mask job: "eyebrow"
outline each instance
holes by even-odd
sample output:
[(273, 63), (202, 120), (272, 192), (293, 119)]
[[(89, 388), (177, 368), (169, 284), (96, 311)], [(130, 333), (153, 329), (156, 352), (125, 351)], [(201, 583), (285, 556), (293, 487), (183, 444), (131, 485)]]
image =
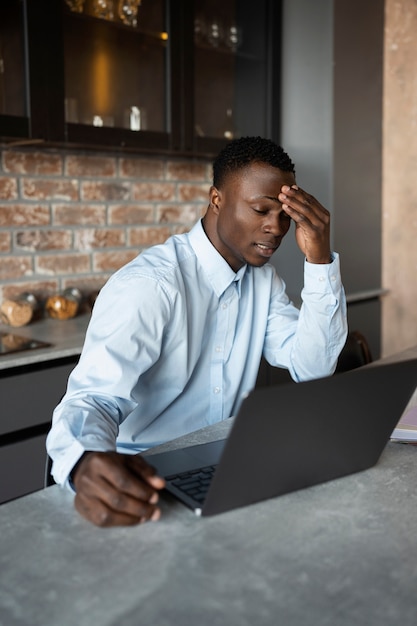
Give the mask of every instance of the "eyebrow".
[(279, 197), (275, 197), (266, 195), (267, 196), (258, 196), (251, 198), (251, 201), (253, 201), (265, 199), (271, 200), (280, 204), (282, 204), (281, 203), (278, 198)]

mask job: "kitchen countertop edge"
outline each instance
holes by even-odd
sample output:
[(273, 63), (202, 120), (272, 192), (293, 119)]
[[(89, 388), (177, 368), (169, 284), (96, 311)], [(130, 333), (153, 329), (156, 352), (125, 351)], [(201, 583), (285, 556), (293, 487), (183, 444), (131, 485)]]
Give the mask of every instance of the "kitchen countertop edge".
[(16, 327), (0, 324), (0, 332), (15, 334), (38, 341), (50, 343), (51, 346), (0, 354), (0, 370), (4, 370), (52, 361), (80, 355), (83, 347), (85, 335), (90, 318), (90, 314), (86, 313), (66, 321), (44, 318), (22, 327)]

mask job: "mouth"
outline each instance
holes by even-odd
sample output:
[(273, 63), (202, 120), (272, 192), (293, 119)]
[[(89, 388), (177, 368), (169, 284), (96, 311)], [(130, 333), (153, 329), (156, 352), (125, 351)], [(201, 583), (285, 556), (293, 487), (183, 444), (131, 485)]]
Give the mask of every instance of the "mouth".
[(255, 246), (260, 254), (261, 254), (261, 256), (269, 258), (271, 256), (272, 256), (279, 246), (279, 243), (278, 245), (269, 243), (256, 243)]

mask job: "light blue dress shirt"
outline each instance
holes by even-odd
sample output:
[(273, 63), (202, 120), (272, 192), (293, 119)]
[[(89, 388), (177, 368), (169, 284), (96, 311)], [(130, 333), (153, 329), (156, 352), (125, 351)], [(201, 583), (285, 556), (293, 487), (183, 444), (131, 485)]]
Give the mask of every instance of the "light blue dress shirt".
[(333, 253), (333, 263), (322, 265), (305, 263), (301, 310), (294, 306), (287, 297), (284, 283), (270, 263), (260, 267), (244, 266), (236, 274), (208, 240), (200, 220), (189, 233), (171, 237), (166, 243), (149, 249), (114, 274), (100, 292), (95, 304), (79, 363), (70, 375), (66, 394), (54, 412), (52, 427), (47, 440), (47, 450), (53, 461), (53, 475), (58, 484), (68, 484), (69, 473), (85, 450), (117, 450), (121, 452), (136, 453), (236, 414), (244, 396), (254, 387), (262, 353), (271, 365), (287, 368), (294, 380), (300, 381), (332, 374), (345, 341), (347, 330), (345, 297), (340, 275), (338, 254)]

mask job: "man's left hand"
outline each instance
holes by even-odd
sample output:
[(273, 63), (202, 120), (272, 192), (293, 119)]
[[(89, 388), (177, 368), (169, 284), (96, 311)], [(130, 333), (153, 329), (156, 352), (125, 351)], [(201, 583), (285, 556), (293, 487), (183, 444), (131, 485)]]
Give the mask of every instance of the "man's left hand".
[(331, 262), (330, 241), (330, 214), (313, 196), (307, 193), (296, 185), (290, 187), (284, 184), (278, 197), (282, 205), (283, 210), (294, 220), (296, 228), (296, 240), (299, 247), (309, 263), (326, 264)]

